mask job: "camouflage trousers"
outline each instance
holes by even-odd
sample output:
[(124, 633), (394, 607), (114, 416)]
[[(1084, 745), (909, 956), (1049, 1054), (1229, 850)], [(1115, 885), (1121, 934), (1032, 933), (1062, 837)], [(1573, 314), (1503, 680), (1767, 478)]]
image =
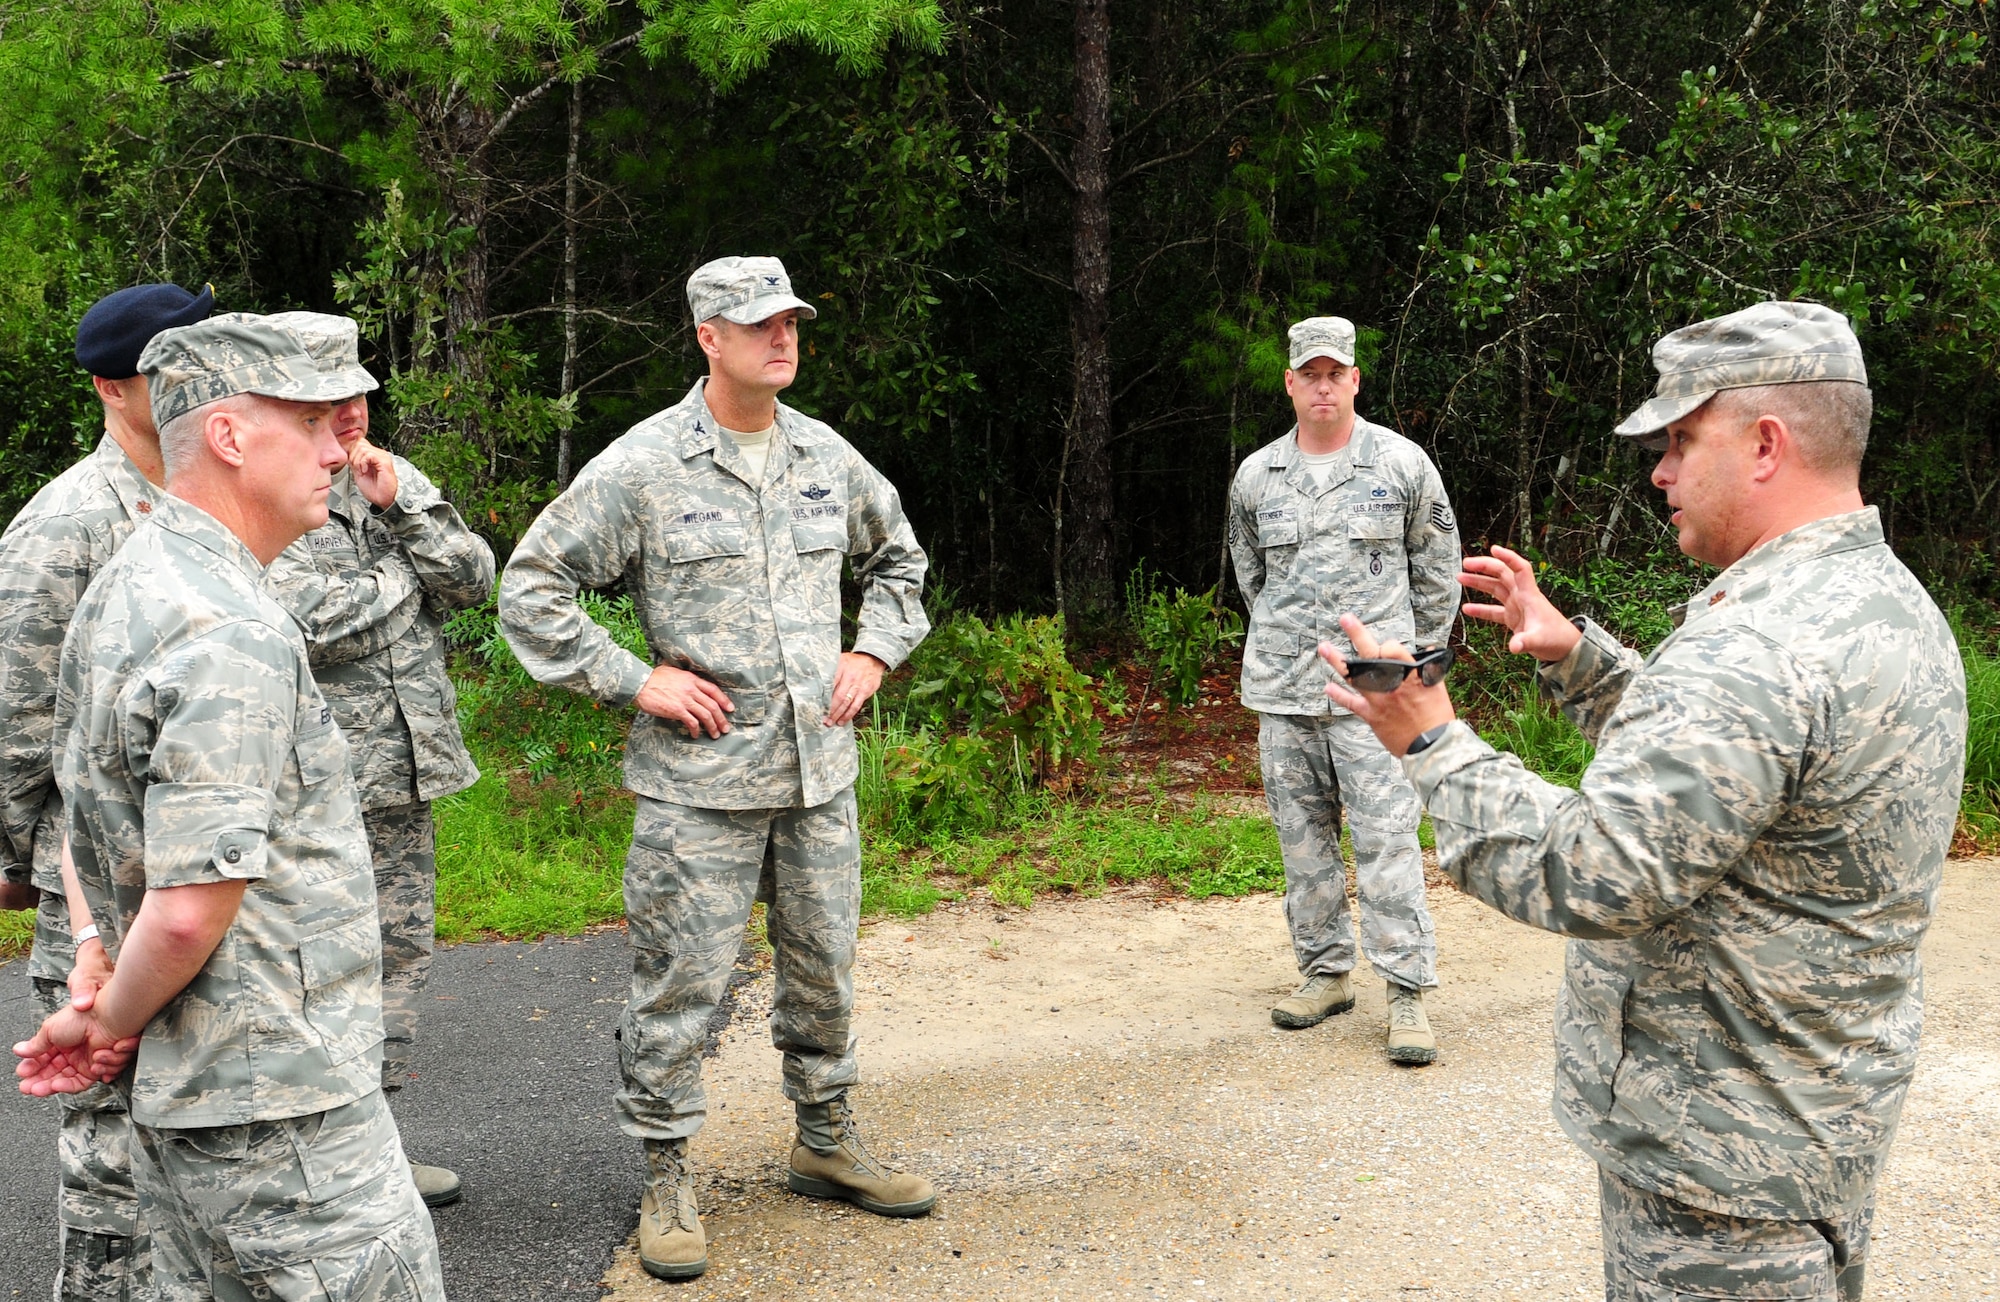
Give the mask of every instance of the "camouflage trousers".
[(1362, 953), (1382, 978), (1417, 988), (1436, 986), (1436, 947), (1433, 924), (1425, 902), (1422, 861), (1417, 836), (1421, 810), (1416, 792), (1365, 723), (1353, 715), (1311, 716), (1261, 714), (1259, 744), (1262, 775), (1269, 808), (1278, 831), (1286, 878), (1285, 913), (1302, 976), (1346, 973), (1356, 966), (1355, 943), (1349, 919), (1341, 834), (1344, 811), (1354, 848)]
[[(112, 1085), (98, 1084), (79, 1094), (58, 1096), (61, 1115), (58, 1137), (58, 1219), (60, 1238), (56, 1302), (133, 1302), (146, 1296), (149, 1243), (138, 1218), (139, 1198), (133, 1182), (131, 1155), (132, 1129), (123, 1098)], [(66, 905), (61, 895), (43, 891), (30, 963), (34, 993), (45, 1017), (68, 1003), (67, 973), (73, 964)]]
[(415, 802), (366, 811), (363, 818), (370, 845), (381, 925), (383, 963), (382, 978), (384, 1040), (382, 1082), (385, 1091), (397, 1090), (407, 1081), (422, 999), (433, 961), (435, 926), (435, 832), (430, 801)]
[(1860, 1302), (1873, 1213), (1873, 1195), (1857, 1210), (1836, 1220), (1807, 1222), (1763, 1221), (1704, 1211), (1628, 1183), (1600, 1167), (1602, 1222), (1607, 1302), (1694, 1302), (1711, 1299), (1782, 1299), (1800, 1302)]
[(624, 1133), (643, 1139), (678, 1139), (698, 1132), (707, 1112), (700, 1065), (709, 1022), (727, 986), (754, 900), (768, 900), (767, 934), (774, 951), (773, 1043), (783, 1054), (783, 1092), (796, 1102), (821, 1103), (839, 1095), (858, 1080), (850, 1027), (860, 888), (855, 799), (852, 788), (811, 809), (711, 810), (640, 797), (624, 879), (625, 904), (633, 953), (632, 990), (619, 1030), (623, 1086), (616, 1098)]
[(168, 1129), (135, 1126), (139, 1142), (134, 1165), (153, 1239), (153, 1275), (157, 1302), (442, 1302), (445, 1296), (433, 1223), (418, 1194), (384, 1098), (376, 1092), (343, 1107), (291, 1119), (210, 1128)]

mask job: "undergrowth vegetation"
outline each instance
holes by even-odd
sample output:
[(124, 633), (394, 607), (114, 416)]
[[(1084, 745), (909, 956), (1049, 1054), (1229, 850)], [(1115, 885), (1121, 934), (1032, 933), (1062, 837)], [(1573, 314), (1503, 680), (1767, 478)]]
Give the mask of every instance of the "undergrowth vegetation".
[[(1192, 897), (1282, 889), (1282, 867), (1269, 818), (1203, 795), (1177, 801), (1155, 784), (1120, 796), (1107, 781), (1107, 725), (1124, 713), (1125, 696), (1108, 674), (1087, 675), (1072, 660), (1069, 633), (1059, 616), (1011, 615), (992, 622), (946, 609), (906, 670), (892, 678), (859, 727), (864, 914), (914, 915), (974, 888), (1021, 907), (1043, 891), (1094, 892), (1114, 884), (1147, 881)], [(444, 938), (569, 932), (621, 916), (620, 879), (633, 806), (618, 777), (629, 714), (532, 681), (499, 636), (490, 607), (454, 618), (448, 628), (461, 666), (461, 713), (485, 775), (473, 789), (439, 803), (439, 928)], [(1507, 652), (1502, 630), (1470, 623), (1452, 683), (1461, 711), (1486, 739), (1554, 782), (1575, 786), (1592, 758), (1592, 747), (1537, 689), (1531, 662)], [(1208, 593), (1161, 592), (1142, 570), (1128, 584), (1128, 650), (1151, 695), (1183, 708), (1198, 696), (1200, 679), (1240, 638), (1240, 622)], [(1648, 650), (1672, 629), (1667, 610), (1699, 587), (1698, 572), (1660, 558), (1647, 568), (1604, 561), (1572, 578), (1544, 576), (1559, 605), (1590, 615), (1628, 643)], [(1971, 719), (1961, 847), (2000, 849), (2000, 654), (1992, 629), (1963, 614), (1954, 620), (1965, 658)], [(650, 658), (629, 599), (588, 596), (585, 611), (625, 647)]]
[[(1197, 726), (1186, 713), (1241, 633), (1240, 618), (1216, 605), (1213, 593), (1162, 592), (1142, 569), (1129, 581), (1125, 650), (1094, 660), (1095, 678), (1073, 663), (1070, 633), (1059, 616), (1011, 615), (992, 622), (942, 608), (933, 633), (878, 697), (858, 728), (863, 913), (913, 916), (973, 889), (1024, 908), (1041, 892), (1095, 893), (1112, 884), (1146, 882), (1194, 898), (1283, 888), (1276, 834), (1268, 818), (1239, 799), (1167, 791), (1164, 765), (1151, 781), (1111, 780), (1128, 699), (1117, 674), (1144, 676), (1137, 701), (1166, 700), (1165, 731)], [(491, 604), (449, 621), (465, 733), (484, 774), (473, 788), (438, 802), (438, 932), (444, 940), (575, 932), (622, 916), (622, 872), (634, 805), (620, 774), (631, 712), (533, 682), (499, 634)], [(1530, 661), (1508, 653), (1501, 629), (1470, 623), (1450, 682), (1461, 713), (1489, 741), (1553, 782), (1575, 786), (1594, 755), (1591, 745), (1538, 691)], [(1971, 723), (1958, 849), (2000, 851), (2000, 629), (1964, 609), (1952, 617), (1964, 660)], [(1697, 572), (1659, 558), (1648, 568), (1605, 562), (1572, 579), (1544, 576), (1558, 605), (1589, 614), (1629, 644), (1648, 650), (1671, 630), (1667, 608), (1698, 587)], [(584, 611), (634, 654), (651, 659), (629, 598), (586, 595)], [(24, 950), (32, 934), (32, 913), (0, 913), (0, 954)]]

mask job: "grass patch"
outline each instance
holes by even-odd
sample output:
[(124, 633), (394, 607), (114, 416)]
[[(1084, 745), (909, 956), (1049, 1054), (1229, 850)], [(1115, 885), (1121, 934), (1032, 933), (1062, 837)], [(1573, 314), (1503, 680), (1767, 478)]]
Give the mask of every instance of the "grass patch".
[(618, 920), (623, 915), (622, 870), (633, 819), (632, 797), (616, 790), (584, 798), (560, 781), (533, 782), (490, 761), (482, 764), (485, 774), (473, 788), (436, 802), (438, 883), (437, 926), (439, 939), (454, 942), (488, 936), (525, 939), (551, 934), (574, 935), (590, 925)]
[(883, 838), (864, 845), (864, 911), (907, 915), (924, 912), (950, 893), (934, 882), (942, 875), (961, 887), (984, 887), (997, 901), (1026, 907), (1036, 894), (1055, 890), (1093, 895), (1110, 884), (1156, 880), (1194, 898), (1281, 889), (1284, 877), (1275, 829), (1265, 816), (1226, 813), (1203, 801), (1186, 810), (1161, 802), (1120, 806), (1047, 801), (1013, 825), (983, 834), (910, 845)]
[(1496, 749), (1516, 754), (1527, 768), (1555, 784), (1575, 788), (1594, 757), (1594, 746), (1531, 684), (1525, 685), (1515, 703), (1488, 716), (1492, 721), (1479, 730), (1482, 737)]
[(36, 913), (32, 910), (0, 911), (0, 962), (25, 955), (32, 943)]
[(1956, 613), (1953, 622), (1959, 643), (1965, 671), (1969, 725), (1957, 847), (1961, 852), (2000, 853), (2000, 655), (1996, 655), (1991, 632), (1975, 632), (1962, 615)]

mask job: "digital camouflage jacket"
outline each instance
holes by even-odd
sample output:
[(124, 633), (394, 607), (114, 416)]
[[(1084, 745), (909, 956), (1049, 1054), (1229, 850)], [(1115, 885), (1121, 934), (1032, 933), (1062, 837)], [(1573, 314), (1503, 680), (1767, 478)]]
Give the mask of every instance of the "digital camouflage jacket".
[(379, 1088), (381, 1024), (380, 939), (372, 869), (341, 732), (313, 679), (298, 626), (261, 585), (263, 566), (225, 526), (196, 506), (163, 495), (127, 547), (99, 572), (77, 608), (63, 651), (57, 700), (58, 776), (79, 881), (114, 962), (148, 890), (240, 879), (248, 884), (234, 921), (200, 971), (145, 1027), (129, 1080), (131, 1116), (142, 1125), (173, 1128), (229, 1126), (312, 1114), (353, 1102)]
[(754, 485), (734, 443), (721, 440), (704, 400), (704, 379), (680, 403), (634, 427), (593, 460), (532, 525), (505, 567), (499, 596), (502, 630), (521, 662), (536, 679), (621, 705), (632, 703), (653, 667), (624, 649), (581, 612), (578, 590), (620, 585), (633, 597), (655, 662), (685, 668), (716, 681), (734, 701), (730, 733), (689, 739), (684, 727), (640, 713), (628, 738), (626, 784), (640, 795), (692, 806), (731, 809), (820, 805), (853, 783), (858, 765), (852, 726), (825, 724), (841, 642), (841, 571), (850, 559), (862, 589), (854, 647), (895, 669), (929, 631), (920, 593), (927, 566), (892, 485), (830, 427), (779, 404), (765, 476)]
[(54, 705), (61, 648), (73, 614), (94, 575), (112, 558), (137, 524), (146, 519), (165, 491), (149, 483), (108, 433), (93, 451), (42, 488), (0, 536), (0, 831), (0, 872), (53, 893), (62, 892), (59, 866), (61, 805), (54, 774)]
[(437, 799), (472, 786), (479, 773), (462, 740), (440, 623), (451, 613), (484, 602), (493, 591), (494, 561), (491, 550), (420, 470), (397, 456), (398, 494), (385, 510), (372, 507), (345, 468), (334, 477), (327, 524), (296, 541), (267, 570), (266, 585), (299, 621), (306, 635), (313, 671), (352, 750), (355, 774), (364, 810)]
[(1813, 1220), (1855, 1209), (1882, 1170), (1915, 1062), (1923, 1011), (1919, 946), (1933, 913), (1960, 797), (1968, 719), (1962, 664), (1950, 628), (1923, 588), (1886, 546), (1875, 509), (1811, 522), (1763, 545), (1717, 576), (1689, 605), (1685, 622), (1644, 661), (1592, 624), (1568, 659), (1543, 669), (1543, 681), (1598, 750), (1577, 791), (1544, 782), (1460, 723), (1404, 766), (1432, 816), (1441, 866), (1469, 892), (1518, 920), (1572, 937), (1557, 1012), (1556, 1117), (1575, 1141), (1624, 1181), (1698, 1207), (1751, 1219)]
[(1382, 637), (1419, 647), (1447, 640), (1457, 613), (1460, 550), (1455, 517), (1437, 469), (1419, 446), (1383, 426), (1358, 418), (1351, 439), (1321, 487), (1300, 457), (1296, 428), (1244, 459), (1232, 484), (1227, 535), (1235, 573), (1250, 614), (1241, 681), (1242, 704), (1256, 711), (1297, 715), (1344, 713), (1324, 696), (1329, 670), (1315, 652), (1321, 640), (1349, 650), (1337, 621), (1344, 612), (1356, 614)]

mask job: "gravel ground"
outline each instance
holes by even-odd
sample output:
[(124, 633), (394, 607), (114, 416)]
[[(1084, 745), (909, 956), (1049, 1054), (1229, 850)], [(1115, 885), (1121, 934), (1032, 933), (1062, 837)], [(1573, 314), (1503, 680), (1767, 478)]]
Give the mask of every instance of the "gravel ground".
[[(626, 948), (618, 933), (530, 946), (461, 946), (442, 953), (419, 1082), (398, 1105), (412, 1150), (467, 1170), (469, 1197), (436, 1218), (455, 1299), (666, 1298), (1551, 1298), (1600, 1296), (1594, 1172), (1549, 1119), (1549, 1015), (1561, 944), (1437, 888), (1442, 988), (1430, 1001), (1442, 1058), (1425, 1070), (1392, 1069), (1381, 1056), (1383, 988), (1364, 981), (1357, 1010), (1304, 1033), (1272, 1030), (1266, 1009), (1293, 981), (1276, 900), (1161, 901), (1141, 893), (1041, 904), (1026, 914), (968, 902), (916, 921), (868, 927), (857, 970), (863, 1122), (879, 1152), (936, 1177), (945, 1195), (932, 1217), (897, 1223), (787, 1195), (781, 1184), (792, 1128), (765, 1026), (769, 976), (738, 986), (739, 1011), (708, 1066), (712, 1122), (696, 1143), (713, 1267), (699, 1282), (666, 1287), (640, 1275), (628, 1249), (640, 1177), (636, 1147), (617, 1134), (606, 1103), (616, 1062), (606, 1037), (621, 994)], [(1928, 943), (1929, 1015), (1923, 1057), (1882, 1194), (1870, 1299), (2000, 1298), (2000, 1017), (1988, 995), (2000, 962), (2000, 860), (1951, 864), (1940, 921)], [(52, 1129), (47, 1106), (7, 1092), (0, 1107), (0, 1300), (47, 1295)], [(0, 1029), (18, 1036), (32, 1023), (18, 964), (0, 966)]]
[[(877, 1151), (937, 1179), (945, 1195), (932, 1217), (896, 1223), (782, 1191), (791, 1128), (763, 1022), (769, 979), (754, 981), (709, 1073), (714, 1112), (696, 1146), (712, 1267), (700, 1281), (668, 1287), (642, 1275), (627, 1246), (605, 1279), (615, 1299), (792, 1298), (1579, 1298), (1601, 1296), (1595, 1172), (1549, 1117), (1549, 1021), (1561, 944), (1442, 889), (1432, 894), (1441, 943), (1441, 990), (1429, 1001), (1442, 1055), (1430, 1069), (1394, 1069), (1381, 1056), (1383, 988), (1365, 981), (1356, 1011), (1307, 1032), (1276, 1032), (1265, 1011), (1293, 977), (1275, 900), (1158, 901), (1142, 894), (1042, 904), (1025, 914), (973, 904), (867, 930), (856, 975), (865, 1087), (856, 1097)], [(1882, 1194), (1870, 1299), (2000, 1298), (2000, 1018), (1985, 995), (1999, 959), (2000, 863), (1952, 864), (1940, 923), (1928, 943), (1930, 1020), (1920, 1068)]]

